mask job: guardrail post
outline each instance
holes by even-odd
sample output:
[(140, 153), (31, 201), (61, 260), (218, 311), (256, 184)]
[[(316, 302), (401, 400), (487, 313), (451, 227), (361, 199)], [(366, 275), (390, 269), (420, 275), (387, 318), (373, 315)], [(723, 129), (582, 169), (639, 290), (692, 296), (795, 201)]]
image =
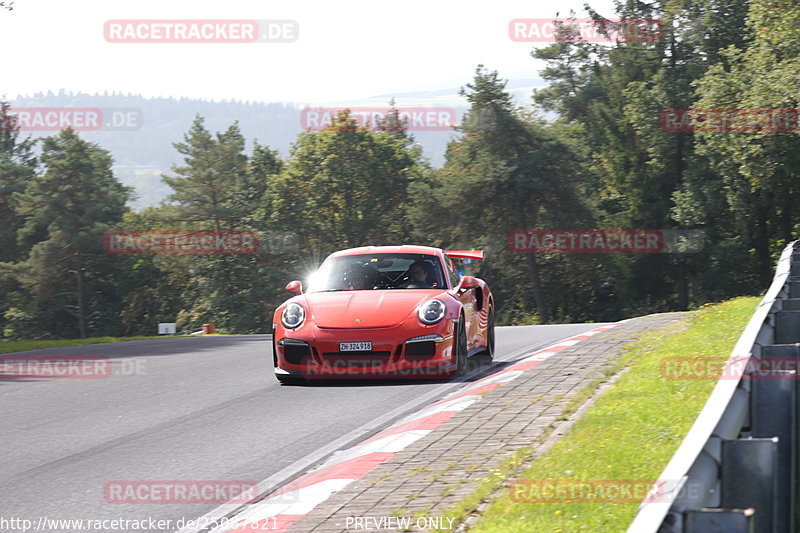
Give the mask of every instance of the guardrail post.
[(789, 283), (789, 298), (800, 298), (800, 280), (796, 279), (792, 279)]
[(753, 509), (723, 509), (704, 508), (684, 511), (684, 533), (754, 533)]
[(797, 277), (789, 281), (789, 298), (800, 298), (800, 281)]
[(775, 344), (788, 344), (800, 342), (800, 311), (788, 310), (775, 313), (776, 320), (775, 331)]
[(754, 520), (754, 533), (775, 533), (776, 490), (778, 465), (777, 460), (778, 438), (767, 438), (727, 440), (722, 441), (721, 456), (721, 508), (734, 509), (751, 508), (755, 509)]
[(795, 371), (771, 370), (776, 366), (786, 368), (796, 362), (789, 349), (790, 356), (764, 355), (768, 353), (775, 354), (777, 350), (762, 350), (762, 356), (754, 358), (755, 363), (764, 366), (750, 374), (751, 382), (751, 431), (754, 438), (778, 437), (776, 485), (777, 490), (775, 496), (776, 512), (774, 530), (780, 532), (794, 532), (794, 491), (796, 474), (794, 442), (796, 429), (796, 375)]
[(783, 310), (788, 311), (800, 311), (800, 298), (791, 298), (783, 300)]

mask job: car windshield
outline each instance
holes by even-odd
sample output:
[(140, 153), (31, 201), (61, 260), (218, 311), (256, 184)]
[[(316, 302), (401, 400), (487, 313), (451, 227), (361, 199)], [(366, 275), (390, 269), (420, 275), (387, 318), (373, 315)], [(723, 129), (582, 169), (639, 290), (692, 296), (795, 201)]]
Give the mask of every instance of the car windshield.
[(310, 278), (308, 292), (315, 292), (345, 290), (412, 289), (446, 288), (440, 261), (436, 256), (421, 254), (394, 254), (384, 253), (341, 256), (328, 259)]

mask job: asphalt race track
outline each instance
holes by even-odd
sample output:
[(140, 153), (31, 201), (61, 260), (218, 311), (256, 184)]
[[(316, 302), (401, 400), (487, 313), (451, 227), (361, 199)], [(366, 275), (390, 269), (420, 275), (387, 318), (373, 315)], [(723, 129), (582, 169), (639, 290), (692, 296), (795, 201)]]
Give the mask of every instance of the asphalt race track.
[[(27, 519), (166, 519), (197, 518), (223, 502), (196, 504), (137, 504), (107, 503), (103, 485), (113, 481), (194, 480), (277, 480), (298, 472), (336, 448), (361, 440), (403, 415), (433, 401), (460, 386), (459, 382), (374, 382), (324, 383), (313, 386), (282, 386), (273, 378), (269, 335), (252, 335), (150, 340), (35, 351), (24, 355), (75, 356), (106, 356), (112, 358), (112, 375), (99, 379), (11, 379), (0, 377), (0, 506), (3, 517)], [(595, 328), (600, 324), (498, 327), (496, 368), (559, 340)]]

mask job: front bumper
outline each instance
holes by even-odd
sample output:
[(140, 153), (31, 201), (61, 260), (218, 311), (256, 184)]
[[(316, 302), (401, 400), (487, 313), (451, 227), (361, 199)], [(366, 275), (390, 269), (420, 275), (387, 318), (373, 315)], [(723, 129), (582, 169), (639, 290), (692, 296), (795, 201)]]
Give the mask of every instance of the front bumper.
[[(294, 378), (313, 379), (348, 378), (442, 379), (451, 378), (455, 372), (453, 357), (453, 336), (455, 328), (452, 320), (446, 319), (432, 326), (402, 324), (388, 328), (322, 329), (309, 323), (296, 330), (287, 330), (277, 323), (274, 328), (274, 358), (276, 374)], [(342, 342), (372, 342), (372, 350), (356, 352), (339, 350)]]

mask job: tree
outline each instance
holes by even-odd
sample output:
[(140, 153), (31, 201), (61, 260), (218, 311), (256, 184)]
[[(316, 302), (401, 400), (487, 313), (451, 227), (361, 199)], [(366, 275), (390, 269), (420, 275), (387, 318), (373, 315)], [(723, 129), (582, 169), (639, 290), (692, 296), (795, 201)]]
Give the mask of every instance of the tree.
[[(250, 158), (245, 153), (245, 140), (235, 123), (222, 133), (212, 134), (205, 129), (203, 118), (198, 116), (182, 142), (174, 145), (184, 157), (184, 164), (173, 167), (176, 176), (165, 176), (164, 180), (174, 191), (166, 205), (160, 207), (161, 229), (231, 231), (258, 232), (262, 245), (256, 254), (222, 254), (191, 256), (166, 256), (153, 259), (153, 265), (160, 270), (164, 279), (159, 282), (178, 289), (182, 297), (176, 313), (180, 327), (196, 328), (204, 322), (213, 322), (223, 330), (240, 333), (263, 332), (267, 330), (276, 287), (275, 279), (283, 260), (268, 248), (271, 228), (263, 221), (262, 204), (269, 180), (284, 167), (277, 152), (256, 143)], [(128, 323), (143, 328), (141, 321), (165, 311), (148, 306), (147, 290), (143, 286), (131, 295), (126, 313)]]
[(285, 230), (298, 232), (303, 240), (323, 254), (338, 248), (399, 241), (408, 233), (408, 225), (403, 216), (409, 181), (422, 172), (423, 165), (419, 150), (411, 146), (411, 139), (393, 127), (375, 131), (357, 125), (347, 109), (331, 118), (331, 124), (323, 131), (309, 131), (300, 133), (284, 170), (271, 181), (266, 199), (271, 226)]
[[(449, 225), (459, 236), (467, 236), (474, 241), (462, 244), (474, 246), (476, 238), (495, 243), (495, 249), (500, 249), (513, 229), (554, 228), (569, 223), (585, 223), (589, 217), (589, 211), (581, 200), (579, 191), (580, 171), (575, 154), (537, 119), (516, 108), (496, 72), (489, 71), (481, 65), (476, 69), (474, 81), (460, 92), (472, 105), (463, 120), (460, 129), (463, 135), (448, 146), (446, 164), (432, 183), (420, 185), (415, 199), (425, 206), (425, 197), (431, 191), (441, 204), (438, 211), (448, 213)], [(540, 321), (547, 324), (552, 314), (543, 281), (540, 260), (532, 254), (522, 255)], [(418, 231), (425, 229), (418, 223)]]
[(0, 325), (7, 323), (3, 312), (11, 306), (10, 295), (20, 288), (13, 270), (13, 263), (20, 261), (30, 248), (18, 246), (17, 233), (22, 226), (23, 219), (19, 214), (14, 195), (23, 192), (35, 175), (37, 161), (33, 152), (36, 141), (30, 138), (20, 139), (19, 129), (7, 103), (0, 101)]
[[(652, 33), (644, 42), (620, 41), (609, 47), (578, 41), (560, 42), (533, 52), (534, 57), (549, 62), (542, 76), (552, 84), (535, 95), (536, 102), (548, 109), (558, 111), (563, 122), (580, 127), (581, 141), (590, 157), (588, 170), (597, 177), (603, 223), (606, 227), (682, 229), (703, 228), (705, 221), (696, 217), (677, 216), (676, 201), (685, 197), (686, 181), (696, 182), (709, 174), (706, 158), (696, 153), (691, 133), (663, 131), (659, 119), (662, 111), (673, 108), (690, 108), (695, 97), (692, 84), (712, 63), (723, 59), (722, 50), (729, 45), (746, 41), (740, 30), (747, 14), (745, 0), (671, 0), (662, 3), (616, 2), (616, 15), (621, 19), (656, 19), (661, 21), (661, 34)], [(651, 310), (686, 309), (691, 299), (689, 278), (709, 265), (708, 257), (674, 257), (655, 255), (614, 258), (627, 275), (622, 278), (624, 299), (637, 303), (637, 313), (644, 301)], [(590, 9), (591, 16), (600, 24), (608, 21)]]
[(119, 296), (116, 291), (118, 259), (103, 252), (103, 233), (119, 221), (126, 210), (125, 203), (130, 195), (130, 189), (120, 184), (111, 171), (112, 160), (109, 153), (83, 140), (73, 131), (68, 129), (55, 136), (44, 139), (41, 159), (45, 172), (29, 183), (24, 193), (14, 194), (24, 223), (18, 233), (19, 241), (31, 245), (30, 255), (15, 267), (22, 288), (17, 313), (22, 331), (70, 336), (75, 333), (85, 339), (90, 331), (102, 331), (110, 325), (102, 323), (118, 312)]
[[(715, 189), (723, 194), (724, 202), (713, 214), (719, 217), (726, 227), (725, 237), (738, 243), (756, 261), (753, 283), (766, 284), (771, 276), (774, 255), (797, 234), (796, 206), (800, 200), (800, 184), (797, 170), (800, 165), (800, 140), (796, 127), (783, 130), (779, 127), (749, 128), (745, 131), (712, 132), (696, 131), (699, 152), (708, 157), (716, 174)], [(785, 120), (795, 113), (800, 101), (800, 7), (794, 2), (783, 0), (752, 0), (749, 5), (746, 40), (737, 46), (733, 45), (723, 51), (721, 61), (709, 69), (697, 83), (697, 107), (704, 109), (731, 109), (774, 110), (774, 117)], [(698, 196), (687, 190), (687, 199), (692, 200)]]
[(169, 216), (171, 221), (191, 225), (196, 229), (230, 230), (237, 229), (249, 206), (242, 206), (242, 188), (246, 185), (247, 157), (244, 153), (245, 140), (235, 122), (223, 133), (218, 133), (215, 138), (205, 129), (203, 117), (197, 116), (183, 142), (173, 144), (179, 153), (184, 156), (184, 165), (173, 166), (174, 176), (164, 176), (163, 180), (175, 191), (167, 199), (173, 209)]
[(0, 262), (11, 262), (19, 260), (26, 250), (20, 248), (17, 244), (17, 231), (22, 227), (22, 219), (17, 212), (17, 207), (14, 202), (14, 195), (23, 192), (35, 175), (37, 160), (34, 154), (35, 140), (31, 138), (21, 139), (19, 130), (14, 117), (10, 112), (10, 105), (5, 102), (0, 102)]

